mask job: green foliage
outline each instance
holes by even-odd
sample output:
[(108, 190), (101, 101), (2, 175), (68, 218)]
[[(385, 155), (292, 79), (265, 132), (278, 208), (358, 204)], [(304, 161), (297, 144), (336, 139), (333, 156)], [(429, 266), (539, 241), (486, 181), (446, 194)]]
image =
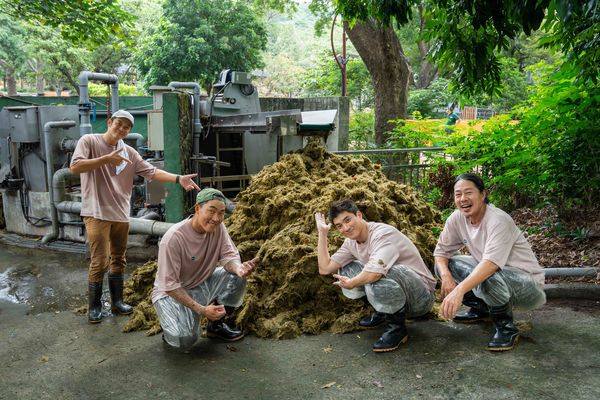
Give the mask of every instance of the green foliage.
[[(308, 70), (302, 79), (302, 86), (305, 93), (314, 96), (339, 96), (341, 93), (341, 71), (337, 63), (333, 58), (330, 52), (322, 52), (317, 62), (316, 66)], [(352, 104), (358, 111), (373, 106), (373, 88), (370, 79), (369, 73), (361, 59), (357, 58), (350, 58), (346, 66), (346, 77), (347, 75), (346, 88), (347, 96), (350, 97)]]
[(75, 90), (79, 88), (77, 78), (79, 73), (83, 70), (95, 70), (92, 66), (92, 51), (84, 47), (74, 46), (62, 36), (58, 30), (49, 26), (29, 25), (27, 30), (28, 44), (26, 49), (29, 54), (39, 60), (42, 67), (42, 73), (47, 83), (59, 90), (65, 87)]
[(266, 30), (264, 24), (246, 2), (230, 0), (184, 0), (166, 0), (163, 9), (163, 16), (155, 33), (142, 42), (135, 59), (140, 71), (144, 76), (145, 85), (158, 84), (167, 84), (171, 81), (197, 81), (208, 90), (220, 71), (226, 68), (242, 71), (249, 71), (262, 65), (262, 52), (266, 47)]
[(25, 60), (26, 54), (23, 50), (25, 42), (25, 30), (21, 24), (8, 16), (0, 13), (0, 66), (4, 68), (7, 66), (11, 66), (13, 68), (18, 68), (21, 63)]
[(412, 5), (416, 2), (409, 0), (397, 0), (375, 1), (353, 0), (332, 0), (336, 11), (352, 24), (358, 21), (364, 21), (369, 18), (373, 18), (385, 26), (390, 26), (392, 23), (403, 24), (407, 23), (412, 14)]
[(76, 1), (68, 0), (0, 0), (0, 8), (5, 13), (17, 19), (49, 27), (58, 28), (63, 38), (72, 43), (95, 47), (109, 41), (112, 37), (116, 36), (123, 42), (131, 44), (133, 39), (127, 34), (127, 30), (132, 27), (134, 17), (122, 9), (116, 0), (80, 0)]
[[(119, 83), (119, 96), (140, 96), (144, 95), (142, 90), (133, 85), (123, 84)], [(107, 85), (90, 82), (88, 86), (89, 95), (98, 97), (103, 96), (107, 96), (108, 92)]]
[(527, 80), (527, 76), (525, 71), (520, 70), (516, 59), (502, 56), (498, 58), (500, 65), (500, 76), (501, 82), (497, 87), (497, 91), (492, 94), (485, 93), (481, 93), (471, 96), (467, 96), (464, 100), (471, 104), (481, 107), (487, 107), (492, 108), (496, 113), (508, 112), (515, 106), (526, 99), (528, 91), (530, 85)]
[(597, 84), (599, 80), (598, 65), (600, 65), (600, 8), (598, 0), (577, 1), (573, 0), (552, 0), (549, 5), (547, 12), (547, 17), (543, 27), (548, 34), (542, 40), (542, 45), (548, 48), (559, 49), (567, 56), (570, 66), (575, 69), (577, 79), (583, 83)]
[(355, 111), (351, 116), (349, 124), (349, 137), (350, 147), (353, 149), (368, 149), (377, 147), (375, 143), (374, 134), (374, 112), (371, 110)]
[(442, 78), (438, 78), (433, 81), (427, 89), (415, 89), (410, 91), (408, 97), (408, 105), (407, 109), (409, 114), (412, 114), (418, 111), (423, 117), (440, 118), (445, 116), (445, 110), (454, 97), (448, 88), (449, 80)]
[(505, 115), (497, 116), (488, 121), (481, 132), (472, 129), (466, 136), (453, 135), (454, 145), (447, 150), (454, 156), (460, 172), (478, 169), (491, 185), (493, 201), (506, 208), (513, 208), (548, 201), (567, 208), (573, 205), (592, 205), (600, 200), (600, 142), (598, 138), (600, 115), (600, 90), (597, 85), (587, 87), (576, 82), (577, 69), (567, 70), (542, 64), (531, 69), (537, 81), (529, 99), (516, 109), (518, 122)]

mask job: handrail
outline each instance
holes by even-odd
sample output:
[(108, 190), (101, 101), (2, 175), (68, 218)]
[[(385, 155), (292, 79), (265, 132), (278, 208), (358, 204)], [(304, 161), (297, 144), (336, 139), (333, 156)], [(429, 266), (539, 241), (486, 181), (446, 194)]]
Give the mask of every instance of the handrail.
[(391, 149), (376, 149), (354, 150), (349, 150), (333, 151), (330, 153), (339, 154), (389, 154), (402, 153), (419, 152), (438, 151), (442, 151), (447, 149), (443, 147), (423, 147), (421, 148), (413, 148)]

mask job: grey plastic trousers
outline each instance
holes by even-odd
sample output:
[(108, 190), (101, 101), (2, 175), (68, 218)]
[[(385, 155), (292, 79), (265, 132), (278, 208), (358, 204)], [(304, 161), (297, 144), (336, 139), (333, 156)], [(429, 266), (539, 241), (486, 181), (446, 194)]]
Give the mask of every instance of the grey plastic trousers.
[[(489, 306), (497, 307), (510, 303), (513, 307), (522, 310), (530, 310), (541, 306), (546, 302), (546, 298), (543, 286), (538, 283), (527, 273), (512, 269), (502, 268), (486, 280), (472, 289), (474, 294)], [(455, 281), (460, 282), (467, 278), (477, 265), (477, 261), (473, 257), (464, 255), (458, 255), (449, 258), (449, 269)]]
[[(366, 296), (368, 301), (375, 310), (382, 313), (392, 314), (400, 310), (404, 309), (407, 317), (416, 317), (421, 316), (431, 311), (434, 301), (434, 294), (426, 286), (415, 272), (408, 267), (403, 265), (394, 265), (385, 276), (375, 282), (351, 289), (342, 289), (343, 294), (347, 297), (353, 299), (357, 299)], [(355, 260), (341, 268), (339, 274), (351, 278), (359, 274), (363, 268), (363, 264)]]
[[(173, 347), (185, 350), (190, 348), (198, 340), (200, 316), (187, 307), (181, 304), (170, 296), (157, 300), (154, 304), (163, 332), (165, 341)], [(224, 306), (239, 307), (242, 303), (246, 285), (246, 280), (234, 275), (220, 267), (215, 270), (213, 275), (196, 287), (188, 290), (188, 294), (199, 304), (206, 305), (216, 302)]]

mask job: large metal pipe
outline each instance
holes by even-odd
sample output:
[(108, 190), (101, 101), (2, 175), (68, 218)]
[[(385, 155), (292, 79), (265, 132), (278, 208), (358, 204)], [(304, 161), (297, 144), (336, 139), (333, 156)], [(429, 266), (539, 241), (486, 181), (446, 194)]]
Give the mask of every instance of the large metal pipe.
[(136, 133), (129, 133), (125, 138), (125, 140), (136, 140), (136, 150), (144, 144), (145, 140), (145, 139), (142, 134)]
[(91, 105), (89, 96), (88, 83), (90, 80), (95, 81), (99, 81), (112, 84), (111, 89), (112, 96), (111, 107), (112, 113), (116, 112), (119, 108), (118, 81), (117, 75), (100, 73), (95, 73), (88, 71), (82, 71), (79, 75), (79, 86), (80, 90), (79, 101), (80, 127), (80, 136), (87, 134), (92, 133), (92, 127), (90, 119), (90, 115)]
[(53, 182), (54, 174), (54, 150), (51, 139), (50, 132), (51, 129), (60, 128), (67, 129), (76, 126), (75, 121), (69, 120), (64, 121), (50, 121), (45, 123), (43, 130), (46, 161), (46, 175), (49, 191), (49, 195), (51, 206), (51, 212), (52, 230), (42, 238), (42, 243), (46, 243), (57, 238), (59, 233), (58, 218), (58, 214), (53, 202), (54, 194)]
[(594, 277), (600, 274), (600, 268), (590, 267), (574, 267), (576, 268), (568, 267), (563, 268), (544, 268), (544, 273), (546, 277)]
[(163, 236), (171, 226), (175, 224), (165, 222), (152, 220), (148, 219), (129, 217), (129, 232), (132, 233), (142, 234)]
[[(156, 235), (161, 236), (165, 234), (170, 227), (174, 225), (173, 223), (168, 223), (149, 219), (151, 215), (146, 216), (148, 217), (137, 218), (129, 217), (129, 232), (132, 234), (139, 234)], [(81, 202), (61, 201), (56, 204), (57, 210), (62, 212), (75, 214), (79, 215), (81, 211)]]
[(169, 83), (167, 87), (178, 88), (189, 88), (194, 90), (193, 93), (194, 108), (193, 119), (193, 155), (197, 157), (200, 153), (200, 141), (202, 129), (200, 118), (200, 96), (201, 90), (199, 84), (194, 82), (178, 82), (174, 81)]

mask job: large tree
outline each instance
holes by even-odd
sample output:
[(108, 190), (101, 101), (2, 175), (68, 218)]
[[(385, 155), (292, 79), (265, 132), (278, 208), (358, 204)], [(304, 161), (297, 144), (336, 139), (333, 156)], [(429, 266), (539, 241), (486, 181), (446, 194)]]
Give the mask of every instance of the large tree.
[[(415, 6), (423, 5), (424, 37), (432, 45), (428, 52), (438, 66), (451, 78), (455, 90), (468, 95), (485, 92), (489, 93), (498, 92), (501, 82), (501, 66), (497, 55), (499, 51), (508, 48), (510, 41), (521, 33), (530, 34), (538, 28), (543, 28), (545, 32), (543, 44), (561, 49), (579, 70), (581, 79), (596, 83), (598, 79), (598, 69), (600, 50), (600, 13), (597, 0), (394, 0), (376, 1), (354, 0), (312, 0), (313, 10), (322, 11), (332, 5), (335, 13), (339, 14), (350, 28), (350, 37), (372, 75), (376, 95), (376, 133), (379, 144), (386, 139), (385, 130), (389, 127), (388, 120), (404, 117), (406, 112), (406, 102), (405, 89), (407, 80), (404, 55), (397, 37), (388, 33), (393, 25), (401, 25), (408, 22)], [(279, 4), (286, 0), (271, 0)]]
[(6, 88), (9, 96), (13, 96), (17, 94), (16, 79), (16, 74), (26, 60), (26, 54), (23, 48), (24, 44), (25, 31), (19, 22), (13, 20), (6, 15), (0, 14), (0, 67), (4, 72), (6, 83)]
[(19, 20), (50, 27), (58, 28), (64, 39), (75, 44), (82, 44), (93, 47), (107, 42), (111, 38), (117, 35), (122, 41), (131, 42), (131, 37), (127, 35), (126, 28), (131, 27), (135, 18), (120, 7), (117, 0), (0, 0), (0, 9), (5, 14)]
[(163, 16), (155, 33), (143, 42), (136, 56), (136, 61), (147, 85), (154, 84), (166, 84), (170, 81), (198, 81), (208, 92), (221, 69), (228, 68), (246, 71), (262, 66), (261, 52), (266, 48), (266, 31), (263, 23), (252, 9), (246, 2), (234, 0), (167, 0), (163, 7)]

